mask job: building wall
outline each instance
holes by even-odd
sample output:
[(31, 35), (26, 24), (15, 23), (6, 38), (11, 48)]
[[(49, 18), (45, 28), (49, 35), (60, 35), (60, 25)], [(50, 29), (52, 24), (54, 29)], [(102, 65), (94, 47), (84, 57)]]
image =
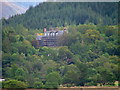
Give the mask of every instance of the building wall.
[(43, 46), (54, 47), (59, 46), (58, 41), (59, 41), (59, 37), (61, 37), (64, 33), (65, 32), (67, 31), (63, 30), (59, 30), (55, 31), (57, 30), (51, 30), (53, 31), (48, 31), (44, 32), (44, 35), (41, 35), (37, 34), (36, 40), (32, 41), (32, 45), (36, 48), (40, 48), (38, 47)]

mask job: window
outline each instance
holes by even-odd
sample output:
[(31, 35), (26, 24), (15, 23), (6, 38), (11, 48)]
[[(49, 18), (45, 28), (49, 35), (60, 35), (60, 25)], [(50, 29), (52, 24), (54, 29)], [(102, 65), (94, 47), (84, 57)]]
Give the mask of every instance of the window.
[(53, 33), (53, 36), (55, 36), (55, 33)]
[(46, 32), (45, 35), (46, 37)]

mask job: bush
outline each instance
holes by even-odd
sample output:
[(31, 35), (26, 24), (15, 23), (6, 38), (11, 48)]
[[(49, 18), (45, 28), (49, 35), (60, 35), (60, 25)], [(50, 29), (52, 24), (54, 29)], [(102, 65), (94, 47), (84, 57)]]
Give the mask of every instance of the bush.
[(25, 83), (20, 81), (14, 80), (10, 80), (6, 81), (3, 81), (2, 83), (2, 87), (5, 88), (27, 88), (29, 86)]
[(97, 86), (97, 83), (96, 83), (92, 81), (87, 83), (86, 82), (85, 86)]
[(35, 82), (34, 84), (34, 88), (44, 88), (44, 86), (42, 82)]
[(45, 88), (49, 89), (47, 88), (52, 89), (58, 88), (59, 84), (56, 82), (46, 82), (45, 84)]

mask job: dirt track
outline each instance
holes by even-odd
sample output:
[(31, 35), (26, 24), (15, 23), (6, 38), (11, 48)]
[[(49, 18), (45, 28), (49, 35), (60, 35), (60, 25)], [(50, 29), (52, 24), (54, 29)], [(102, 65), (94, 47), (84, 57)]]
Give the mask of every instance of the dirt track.
[(14, 88), (8, 89), (1, 89), (4, 90), (120, 90), (120, 87), (97, 87), (93, 86), (91, 87), (67, 87), (55, 89), (12, 89)]
[(67, 87), (56, 89), (25, 89), (28, 90), (120, 90), (120, 86), (119, 88), (117, 87), (98, 87), (92, 86), (94, 87)]

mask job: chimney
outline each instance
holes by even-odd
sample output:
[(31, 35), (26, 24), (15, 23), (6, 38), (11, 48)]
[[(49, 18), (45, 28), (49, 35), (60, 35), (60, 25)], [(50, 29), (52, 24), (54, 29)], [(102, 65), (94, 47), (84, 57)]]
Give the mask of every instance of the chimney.
[(45, 33), (46, 32), (46, 28), (45, 27), (43, 32)]

